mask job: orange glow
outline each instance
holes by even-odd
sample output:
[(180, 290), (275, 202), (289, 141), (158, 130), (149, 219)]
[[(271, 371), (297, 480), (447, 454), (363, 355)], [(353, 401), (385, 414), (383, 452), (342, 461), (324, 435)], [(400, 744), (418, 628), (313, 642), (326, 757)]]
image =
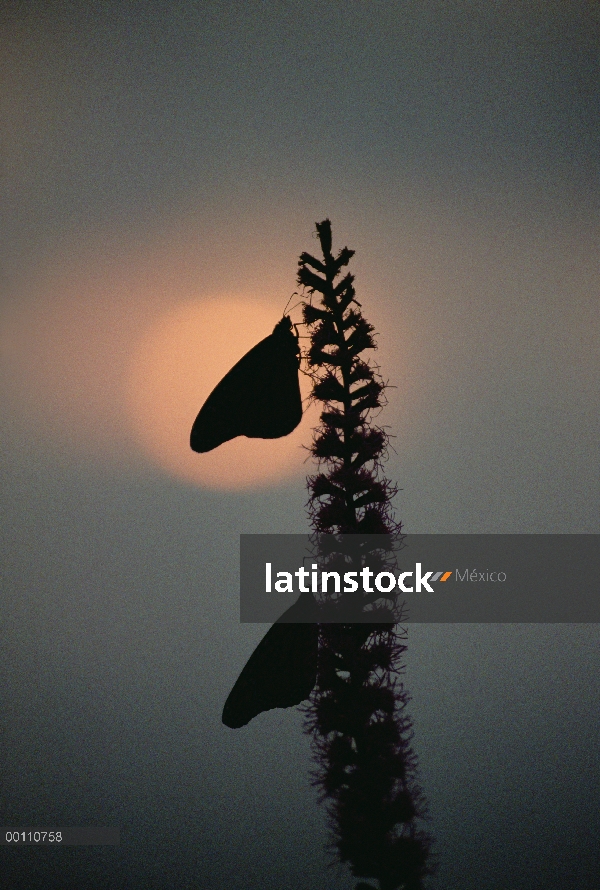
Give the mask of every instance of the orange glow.
[[(135, 349), (127, 387), (128, 412), (136, 438), (153, 462), (178, 478), (208, 487), (222, 489), (250, 488), (280, 481), (290, 476), (306, 473), (305, 460), (308, 454), (300, 446), (310, 442), (311, 419), (305, 415), (299, 427), (290, 436), (268, 440), (239, 437), (203, 455), (191, 451), (189, 443), (190, 428), (201, 406), (214, 387), (230, 368), (257, 342), (271, 333), (278, 319), (274, 317), (272, 305), (238, 297), (223, 297), (217, 300), (184, 303), (167, 312), (151, 325)], [(302, 396), (305, 400), (309, 390), (307, 378), (301, 375)]]
[[(20, 280), (14, 294), (0, 308), (0, 395), (15, 448), (24, 446), (63, 462), (89, 460), (110, 470), (144, 473), (148, 467), (199, 486), (232, 489), (268, 486), (308, 472), (307, 453), (299, 446), (311, 440), (311, 411), (292, 435), (280, 440), (239, 439), (203, 456), (192, 452), (189, 445), (190, 427), (206, 396), (232, 365), (261, 339), (269, 335), (281, 317), (289, 285), (289, 273), (271, 268), (268, 276), (254, 272), (255, 245), (235, 245), (237, 261), (249, 282), (243, 295), (233, 295), (240, 268), (232, 266), (228, 246), (212, 228), (198, 232), (197, 221), (177, 220), (138, 242), (96, 231), (87, 243), (65, 244)], [(308, 395), (307, 377), (300, 376), (304, 398)]]
[[(63, 462), (90, 461), (110, 471), (146, 474), (148, 468), (201, 487), (230, 490), (266, 487), (316, 471), (303, 446), (308, 446), (318, 419), (318, 407), (308, 408), (298, 429), (283, 439), (255, 440), (240, 437), (202, 456), (191, 451), (188, 440), (192, 424), (209, 392), (242, 355), (270, 333), (280, 319), (289, 290), (289, 267), (272, 267), (266, 276), (257, 258), (259, 243), (235, 244), (237, 262), (231, 266), (230, 244), (208, 229), (200, 236), (193, 220), (133, 245), (125, 238), (96, 233), (89, 243), (64, 246), (20, 281), (14, 295), (0, 309), (0, 394), (12, 441), (17, 448), (25, 447)], [(408, 400), (426, 371), (406, 329), (392, 312), (385, 314), (385, 305), (372, 317), (379, 330), (393, 331), (393, 336), (382, 337), (382, 365), (389, 370), (390, 381), (403, 384), (391, 393), (386, 422), (394, 424), (394, 403), (405, 417), (417, 414)], [(404, 448), (415, 426), (404, 421), (398, 434)], [(235, 290), (242, 267), (246, 284), (243, 295)], [(305, 401), (311, 381), (299, 375)], [(368, 295), (369, 305), (377, 309), (377, 294)], [(296, 306), (291, 317), (299, 322), (300, 311)]]

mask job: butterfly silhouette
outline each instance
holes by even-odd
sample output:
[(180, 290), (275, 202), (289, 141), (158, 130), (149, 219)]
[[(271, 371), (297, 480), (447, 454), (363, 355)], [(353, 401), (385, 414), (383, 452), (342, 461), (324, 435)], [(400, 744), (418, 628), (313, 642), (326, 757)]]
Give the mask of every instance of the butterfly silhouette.
[(298, 373), (300, 360), (299, 339), (295, 333), (289, 316), (284, 316), (270, 335), (262, 340), (240, 359), (211, 392), (198, 414), (191, 430), (190, 443), (192, 450), (201, 453), (208, 452), (227, 441), (241, 435), (251, 438), (277, 438), (290, 434), (298, 425), (303, 415)]
[(230, 728), (241, 728), (260, 713), (275, 708), (287, 708), (298, 704), (309, 697), (317, 682), (317, 667), (319, 628), (317, 623), (284, 623), (294, 621), (305, 621), (316, 614), (314, 600), (302, 594), (299, 598), (269, 630), (253, 652), (232, 689), (225, 703), (221, 721)]

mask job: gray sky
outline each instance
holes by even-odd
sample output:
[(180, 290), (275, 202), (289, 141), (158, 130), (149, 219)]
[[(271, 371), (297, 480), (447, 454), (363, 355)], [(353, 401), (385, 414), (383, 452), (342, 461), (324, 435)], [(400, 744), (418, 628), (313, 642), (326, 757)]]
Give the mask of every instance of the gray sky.
[[(220, 726), (223, 699), (263, 629), (237, 623), (239, 532), (306, 532), (305, 454), (299, 450), (286, 477), (240, 491), (205, 487), (147, 453), (132, 424), (131, 374), (144, 338), (185, 306), (243, 297), (262, 308), (268, 335), (294, 289), (298, 254), (315, 250), (314, 222), (330, 216), (336, 245), (354, 247), (357, 296), (379, 335), (378, 363), (393, 388), (382, 420), (395, 437), (386, 472), (401, 488), (396, 507), (408, 533), (598, 533), (597, 406), (600, 8), (596, 2), (250, 3), (4, 3), (0, 15), (2, 180), (0, 252), (4, 509), (3, 608), (6, 658), (3, 823), (119, 824), (126, 839), (119, 850), (61, 850), (76, 883), (93, 867), (97, 887), (162, 887), (165, 868), (180, 887), (352, 887), (344, 869), (325, 871), (323, 816), (309, 782), (310, 756), (298, 713), (271, 712), (237, 733)], [(433, 888), (596, 888), (600, 869), (591, 841), (598, 836), (598, 634), (596, 626), (448, 626), (412, 628), (407, 670), (424, 789), (430, 801), (440, 869)], [(64, 887), (54, 861), (22, 852), (22, 887)]]

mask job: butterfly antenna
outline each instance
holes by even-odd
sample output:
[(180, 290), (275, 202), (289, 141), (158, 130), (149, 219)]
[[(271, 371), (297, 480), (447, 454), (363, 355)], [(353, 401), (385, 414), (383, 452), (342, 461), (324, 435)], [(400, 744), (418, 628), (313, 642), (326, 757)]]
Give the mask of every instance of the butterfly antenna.
[[(290, 315), (297, 307), (302, 305), (306, 300), (302, 299), (296, 303), (288, 310), (289, 304), (294, 296), (300, 296), (299, 292), (294, 292), (288, 301), (284, 310), (284, 315)], [(298, 333), (297, 330), (298, 324), (302, 325), (306, 324), (302, 321), (298, 323), (294, 323), (294, 327), (296, 328), (296, 334)]]
[[(283, 315), (289, 314), (288, 311), (288, 307), (290, 303), (294, 297), (300, 296), (298, 292), (294, 292), (290, 297), (288, 300), (284, 309)], [(289, 311), (291, 312), (297, 305), (301, 304), (297, 303)]]

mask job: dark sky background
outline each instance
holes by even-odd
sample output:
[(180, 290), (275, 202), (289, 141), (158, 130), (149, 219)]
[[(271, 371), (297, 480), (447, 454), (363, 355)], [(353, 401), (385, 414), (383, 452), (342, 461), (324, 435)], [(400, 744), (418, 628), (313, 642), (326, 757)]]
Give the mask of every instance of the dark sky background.
[[(0, 857), (10, 888), (321, 888), (349, 890), (354, 884), (344, 867), (327, 868), (325, 820), (310, 784), (310, 751), (298, 711), (271, 711), (237, 732), (220, 725), (221, 708), (232, 683), (265, 627), (238, 624), (239, 532), (306, 532), (305, 453), (285, 478), (235, 491), (188, 479), (145, 453), (130, 424), (132, 360), (146, 331), (181, 305), (243, 295), (272, 309), (267, 335), (293, 292), (298, 254), (315, 251), (314, 222), (330, 216), (336, 245), (354, 247), (357, 296), (379, 335), (378, 363), (392, 386), (384, 419), (395, 439), (385, 473), (401, 487), (396, 507), (408, 533), (598, 533), (597, 405), (600, 7), (596, 2), (210, 2), (2, 2), (0, 6), (2, 178), (1, 219), (2, 502), (2, 825), (118, 825), (121, 847), (3, 850)], [(600, 639), (597, 625), (421, 625), (410, 628), (406, 678), (439, 869), (431, 890), (598, 890)]]

